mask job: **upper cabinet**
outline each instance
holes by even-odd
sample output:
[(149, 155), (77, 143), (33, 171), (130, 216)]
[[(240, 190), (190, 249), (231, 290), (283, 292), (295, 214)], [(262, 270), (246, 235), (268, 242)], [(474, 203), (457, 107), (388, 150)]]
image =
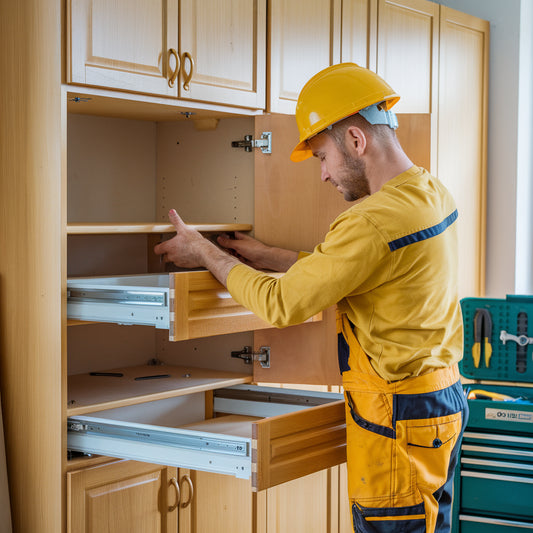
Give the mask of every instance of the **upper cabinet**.
[(234, 0), (230, 2), (181, 0), (116, 0), (112, 2), (101, 0), (69, 0), (67, 18), (67, 82), (161, 96), (166, 96), (259, 109), (265, 108), (266, 14), (266, 0)]
[(270, 92), (269, 105), (269, 112), (294, 114), (298, 95), (303, 86), (314, 74), (330, 65), (340, 61), (340, 23), (341, 19), (340, 0), (270, 0), (269, 5), (270, 36), (269, 87)]

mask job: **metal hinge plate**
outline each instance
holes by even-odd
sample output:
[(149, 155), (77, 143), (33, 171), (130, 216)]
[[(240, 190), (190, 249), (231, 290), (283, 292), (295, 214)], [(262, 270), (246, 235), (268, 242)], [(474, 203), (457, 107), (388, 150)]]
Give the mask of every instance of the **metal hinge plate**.
[(272, 153), (272, 132), (262, 132), (260, 139), (254, 140), (252, 135), (245, 135), (244, 140), (234, 141), (231, 143), (232, 147), (243, 148), (246, 152), (251, 152), (253, 148), (260, 148), (263, 153), (268, 154)]
[(259, 352), (253, 352), (252, 347), (250, 346), (245, 346), (242, 350), (238, 351), (231, 351), (231, 357), (237, 358), (241, 358), (247, 364), (251, 364), (255, 361), (260, 363), (262, 368), (270, 368), (270, 346), (264, 346), (260, 347)]

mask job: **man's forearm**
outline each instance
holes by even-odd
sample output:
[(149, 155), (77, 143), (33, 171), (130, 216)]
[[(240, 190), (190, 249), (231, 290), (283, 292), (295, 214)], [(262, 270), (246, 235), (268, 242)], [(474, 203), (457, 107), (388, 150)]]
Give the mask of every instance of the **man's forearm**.
[(243, 264), (238, 259), (222, 250), (206, 239), (201, 245), (201, 254), (203, 266), (207, 268), (220, 283), (227, 287), (227, 278), (230, 271), (233, 267), (239, 264)]

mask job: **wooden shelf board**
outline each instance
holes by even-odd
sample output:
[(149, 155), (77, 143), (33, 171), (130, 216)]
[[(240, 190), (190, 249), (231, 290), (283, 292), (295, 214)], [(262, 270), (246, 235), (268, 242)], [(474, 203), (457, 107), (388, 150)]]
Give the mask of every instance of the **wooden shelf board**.
[[(131, 223), (71, 223), (67, 224), (67, 234), (71, 235), (82, 234), (129, 234), (174, 233), (175, 229), (172, 224), (162, 223), (148, 223), (135, 222)], [(200, 232), (226, 232), (239, 231), (244, 232), (253, 230), (252, 224), (188, 224), (188, 226)]]
[[(68, 377), (68, 397), (67, 416), (81, 415), (108, 409), (128, 406), (146, 402), (159, 400), (241, 384), (252, 383), (252, 375), (189, 367), (162, 365), (142, 365), (133, 367), (108, 370), (104, 372), (122, 373), (123, 377), (99, 376), (92, 376), (88, 373), (73, 375)], [(152, 379), (136, 381), (135, 377), (169, 374), (170, 378)]]

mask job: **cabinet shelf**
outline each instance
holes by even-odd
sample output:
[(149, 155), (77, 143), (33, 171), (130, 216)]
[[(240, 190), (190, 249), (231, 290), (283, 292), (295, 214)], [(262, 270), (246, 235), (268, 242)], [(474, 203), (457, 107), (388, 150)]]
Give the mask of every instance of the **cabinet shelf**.
[[(149, 234), (172, 233), (176, 231), (172, 224), (164, 223), (141, 222), (123, 223), (114, 223), (99, 222), (95, 223), (71, 223), (67, 224), (67, 235), (94, 235), (117, 234)], [(228, 232), (239, 231), (244, 232), (253, 230), (252, 224), (188, 224), (188, 226), (202, 233), (219, 232)]]
[[(187, 367), (163, 365), (142, 365), (133, 367), (107, 370), (98, 374), (122, 374), (122, 376), (81, 374), (73, 375), (68, 377), (68, 399), (67, 416), (74, 416), (109, 409), (134, 405), (147, 402), (187, 395), (240, 384), (252, 383), (252, 375)], [(164, 378), (146, 379), (146, 376), (169, 376)]]

